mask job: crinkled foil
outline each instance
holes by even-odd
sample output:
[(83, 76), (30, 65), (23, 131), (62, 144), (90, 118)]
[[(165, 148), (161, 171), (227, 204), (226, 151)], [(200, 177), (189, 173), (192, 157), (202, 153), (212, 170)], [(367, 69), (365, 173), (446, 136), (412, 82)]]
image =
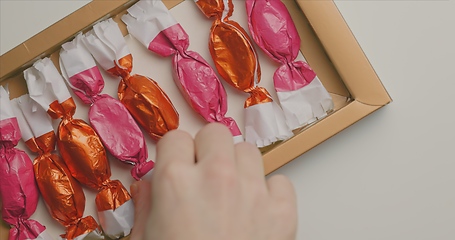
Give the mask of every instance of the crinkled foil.
[[(96, 132), (86, 123), (82, 120), (78, 119), (73, 119), (70, 113), (75, 111), (75, 105), (73, 99), (71, 98), (60, 105), (64, 111), (61, 116), (62, 120), (58, 128), (58, 137), (57, 144), (61, 154), (73, 176), (80, 182), (89, 187), (95, 189), (100, 190), (106, 187), (110, 180), (111, 173), (105, 150)], [(97, 209), (114, 209), (119, 204), (112, 201), (101, 204)], [(129, 200), (131, 198), (123, 186), (118, 193), (120, 198)], [(105, 197), (105, 199), (111, 199), (111, 197)], [(52, 110), (52, 112), (57, 112)]]
[(214, 18), (209, 37), (209, 50), (218, 72), (226, 82), (236, 89), (251, 94), (246, 100), (244, 105), (245, 111), (245, 135), (246, 141), (256, 144), (259, 147), (263, 147), (279, 141), (288, 139), (293, 135), (286, 123), (282, 109), (274, 102), (270, 94), (265, 88), (258, 86), (261, 79), (261, 69), (256, 50), (255, 50), (251, 40), (245, 30), (235, 21), (228, 19), (233, 15), (234, 7), (232, 0), (196, 0), (194, 1), (207, 18)]
[(333, 110), (334, 105), (331, 97), (316, 75), (312, 68), (305, 62), (296, 60), (300, 50), (301, 40), (294, 23), (285, 5), (279, 0), (245, 0), (248, 19), (248, 24), (252, 37), (259, 47), (272, 59), (281, 65), (275, 72), (273, 78), (276, 91), (288, 125), (292, 129), (296, 129), (311, 123), (326, 116), (328, 112)]
[(153, 139), (158, 140), (166, 133), (171, 130), (177, 129), (179, 125), (179, 116), (173, 104), (167, 95), (154, 80), (144, 76), (135, 74), (134, 75), (130, 75), (132, 67), (132, 55), (130, 54), (118, 60), (118, 65), (114, 68), (107, 71), (113, 74), (122, 77), (118, 89), (118, 96), (121, 102), (124, 104), (131, 114)]
[[(121, 207), (126, 204), (131, 198), (124, 186), (110, 179), (111, 172), (105, 149), (99, 136), (92, 127), (82, 120), (73, 118), (76, 108), (76, 106), (64, 82), (64, 80), (50, 59), (44, 58), (34, 63), (33, 67), (25, 70), (24, 75), (31, 98), (54, 118), (61, 119), (57, 129), (57, 145), (63, 160), (72, 176), (82, 184), (98, 191), (97, 197), (107, 201), (97, 201), (98, 216), (103, 215), (103, 210), (108, 209), (112, 212)], [(99, 82), (92, 82), (89, 88), (84, 89), (80, 82), (72, 82), (70, 78), (68, 81), (72, 86), (77, 85), (79, 90), (86, 91), (90, 91), (94, 89), (99, 89)], [(62, 72), (65, 77), (72, 76), (77, 65), (73, 65), (68, 69), (61, 68)], [(116, 219), (121, 218), (125, 221), (124, 214), (129, 220), (134, 214), (134, 209), (112, 218)], [(129, 234), (132, 226), (129, 229), (109, 232), (119, 233), (114, 237), (120, 237)], [(105, 232), (112, 229), (105, 225), (100, 220), (100, 224)], [(61, 49), (70, 48), (72, 47), (64, 44)], [(87, 97), (90, 101), (94, 100), (98, 97)], [(108, 192), (104, 190), (113, 186)], [(109, 196), (104, 196), (107, 194), (112, 194)]]
[(72, 89), (83, 102), (90, 105), (90, 109), (88, 113), (89, 120), (91, 125), (98, 135), (106, 149), (116, 158), (125, 163), (134, 165), (131, 174), (137, 181), (144, 175), (152, 169), (154, 165), (154, 161), (147, 161), (148, 154), (144, 136), (139, 127), (125, 106), (118, 100), (106, 94), (101, 94), (104, 84), (104, 80), (92, 56), (84, 46), (82, 41), (86, 37), (81, 34), (77, 36), (74, 40), (63, 45), (63, 49), (60, 53), (60, 63), (62, 71), (69, 75), (68, 80)]
[(1, 134), (0, 141), (0, 192), (2, 204), (2, 219), (11, 226), (9, 234), (9, 240), (35, 239), (46, 229), (39, 222), (29, 219), (36, 209), (39, 195), (37, 186), (35, 181), (32, 162), (28, 155), (24, 152), (15, 148), (21, 136), (18, 124), (16, 118), (0, 119), (0, 130)]
[(39, 155), (35, 158), (33, 166), (38, 186), (44, 200), (52, 217), (61, 224), (66, 227), (66, 233), (60, 236), (67, 239), (73, 239), (81, 235), (95, 231), (100, 231), (98, 225), (91, 215), (82, 219), (85, 207), (85, 195), (80, 185), (71, 175), (67, 167), (58, 155), (52, 153), (55, 147), (56, 138), (53, 131), (36, 138), (33, 138), (25, 142), (31, 150)]
[(78, 119), (74, 119), (67, 113), (75, 110), (74, 102), (71, 98), (61, 104), (64, 111), (61, 122), (58, 128), (58, 133), (57, 144), (61, 154), (73, 177), (83, 184), (98, 191), (96, 198), (96, 204), (98, 212), (109, 210), (114, 210), (132, 198), (124, 186), (117, 180), (114, 181), (110, 180), (111, 173), (109, 164), (106, 156), (106, 152), (96, 132), (86, 123), (82, 120)]
[[(287, 71), (283, 71), (277, 73), (283, 82), (282, 84), (292, 86), (291, 89), (297, 89), (307, 85), (313, 80), (316, 75), (307, 65), (305, 74), (299, 74), (295, 66), (297, 56), (300, 50), (301, 40), (293, 21), (285, 5), (279, 0), (245, 0), (248, 17), (248, 22), (250, 31), (253, 38), (260, 48), (272, 59), (290, 69)], [(292, 71), (296, 71), (288, 76), (284, 76), (283, 73)]]
[(118, 93), (119, 99), (126, 107), (133, 117), (146, 131), (154, 140), (158, 140), (166, 133), (171, 130), (177, 129), (179, 125), (179, 116), (170, 99), (155, 81), (147, 77), (135, 74), (132, 74), (133, 58), (122, 33), (118, 25), (111, 17), (94, 25), (92, 30), (85, 34), (83, 40), (84, 44), (103, 69), (115, 76), (120, 76), (121, 80), (119, 84)]
[(73, 119), (72, 115), (75, 111), (76, 106), (72, 98), (70, 98), (62, 103), (61, 105), (57, 103), (59, 107), (56, 110), (51, 108), (57, 104), (52, 104), (48, 112), (56, 112), (63, 111), (59, 117), (63, 119), (62, 120), (58, 127), (57, 139), (57, 143), (59, 150), (73, 177), (90, 188), (97, 189), (109, 178), (111, 174), (106, 152), (96, 132), (86, 123), (82, 120), (78, 119)]
[(236, 22), (228, 19), (232, 15), (234, 8), (231, 0), (198, 0), (196, 3), (204, 14), (210, 18), (215, 18), (211, 30), (209, 38), (209, 49), (217, 69), (222, 78), (228, 82), (232, 86), (237, 89), (251, 94), (251, 97), (246, 100), (245, 107), (273, 101), (269, 93), (264, 88), (258, 87), (261, 77), (261, 70), (257, 55), (251, 40), (245, 30)]

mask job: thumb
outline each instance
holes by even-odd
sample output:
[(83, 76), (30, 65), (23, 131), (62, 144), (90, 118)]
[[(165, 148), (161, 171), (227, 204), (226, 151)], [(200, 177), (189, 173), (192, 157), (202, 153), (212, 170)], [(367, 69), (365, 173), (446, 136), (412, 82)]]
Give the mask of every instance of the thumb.
[(146, 228), (147, 221), (149, 216), (151, 201), (151, 183), (146, 180), (141, 180), (133, 183), (130, 188), (131, 193), (133, 201), (135, 207), (134, 224), (131, 235), (130, 240), (142, 240), (144, 236), (144, 232)]

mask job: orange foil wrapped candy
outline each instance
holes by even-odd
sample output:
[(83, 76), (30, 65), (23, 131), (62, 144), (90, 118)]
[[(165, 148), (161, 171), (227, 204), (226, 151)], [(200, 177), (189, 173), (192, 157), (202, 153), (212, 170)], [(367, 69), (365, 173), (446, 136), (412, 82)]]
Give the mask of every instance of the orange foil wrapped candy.
[(72, 176), (82, 184), (98, 191), (95, 201), (101, 226), (105, 234), (111, 238), (118, 238), (129, 234), (132, 227), (134, 216), (134, 207), (130, 195), (120, 181), (116, 180), (110, 180), (111, 172), (105, 150), (98, 135), (85, 121), (73, 118), (76, 108), (75, 104), (65, 84), (64, 80), (48, 57), (35, 62), (33, 66), (23, 72), (26, 80), (29, 92), (31, 98), (47, 111), (49, 115), (55, 119), (60, 118), (62, 119), (58, 127), (57, 138), (57, 145), (62, 157), (68, 168)]
[(158, 140), (166, 133), (171, 130), (179, 128), (179, 116), (171, 101), (164, 91), (160, 88), (156, 82), (147, 77), (135, 74), (131, 75), (132, 67), (132, 56), (127, 46), (123, 36), (116, 22), (111, 19), (97, 23), (94, 27), (92, 31), (88, 32), (83, 40), (86, 46), (103, 69), (116, 76), (122, 77), (118, 89), (118, 94), (119, 100), (123, 103), (134, 118), (146, 131), (153, 139)]
[(33, 166), (36, 182), (49, 211), (52, 217), (61, 224), (66, 227), (66, 233), (60, 236), (65, 239), (104, 239), (101, 230), (92, 216), (83, 217), (85, 206), (85, 196), (81, 186), (71, 175), (65, 164), (59, 156), (53, 152), (55, 148), (56, 138), (52, 125), (51, 120), (45, 111), (34, 102), (27, 94), (14, 100), (17, 106), (14, 110), (17, 117), (20, 128), (23, 133), (22, 138), (31, 151), (39, 155), (34, 159)]
[(286, 140), (294, 135), (286, 124), (283, 112), (279, 106), (274, 102), (266, 89), (258, 86), (261, 76), (261, 70), (257, 55), (252, 43), (245, 30), (236, 22), (229, 19), (232, 15), (234, 10), (234, 6), (231, 0), (195, 0), (196, 3), (202, 12), (208, 17), (214, 19), (211, 29), (209, 40), (209, 49), (219, 74), (232, 86), (237, 89), (250, 94), (250, 96), (245, 102), (245, 133), (246, 141), (254, 143), (259, 147), (263, 147), (280, 140)]

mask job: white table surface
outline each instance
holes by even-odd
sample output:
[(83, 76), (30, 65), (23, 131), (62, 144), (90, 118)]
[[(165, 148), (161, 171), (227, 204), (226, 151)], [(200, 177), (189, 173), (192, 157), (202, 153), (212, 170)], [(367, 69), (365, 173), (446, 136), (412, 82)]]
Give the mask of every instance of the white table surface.
[[(394, 100), (392, 104), (369, 116), (275, 172), (287, 175), (294, 184), (298, 195), (299, 226), (297, 239), (330, 240), (455, 240), (455, 100), (455, 41), (455, 1), (335, 1), (380, 78)], [(88, 2), (84, 1), (23, 1), (1, 0), (1, 31), (0, 50), (2, 54)]]

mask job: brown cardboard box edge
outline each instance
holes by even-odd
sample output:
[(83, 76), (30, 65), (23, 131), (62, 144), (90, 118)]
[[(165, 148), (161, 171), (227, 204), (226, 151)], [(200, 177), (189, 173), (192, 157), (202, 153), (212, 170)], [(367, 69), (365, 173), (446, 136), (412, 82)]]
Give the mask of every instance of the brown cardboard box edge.
[[(263, 155), (265, 174), (270, 173), (314, 147), (373, 112), (391, 102), (391, 99), (340, 13), (333, 1), (283, 0), (291, 13), (296, 23), (300, 34), (312, 34), (316, 36), (312, 41), (302, 42), (301, 50), (309, 62), (318, 74), (321, 80), (332, 95), (339, 98), (336, 103), (341, 107), (324, 119), (311, 126), (306, 128), (291, 139), (283, 143), (277, 144)], [(95, 0), (88, 4), (6, 53), (0, 57), (0, 84), (4, 85), (5, 80), (12, 83), (21, 78), (22, 71), (29, 66), (36, 60), (57, 51), (63, 43), (70, 40), (76, 33), (86, 30), (101, 19), (105, 19), (119, 13), (136, 0), (117, 0), (109, 1)], [(181, 0), (162, 0), (170, 8), (183, 1)], [(6, 237), (8, 233), (3, 222), (0, 226), (0, 237)], [(337, 79), (337, 81), (330, 81), (326, 79)], [(322, 70), (323, 63), (326, 69)], [(326, 65), (329, 60), (330, 66)]]

